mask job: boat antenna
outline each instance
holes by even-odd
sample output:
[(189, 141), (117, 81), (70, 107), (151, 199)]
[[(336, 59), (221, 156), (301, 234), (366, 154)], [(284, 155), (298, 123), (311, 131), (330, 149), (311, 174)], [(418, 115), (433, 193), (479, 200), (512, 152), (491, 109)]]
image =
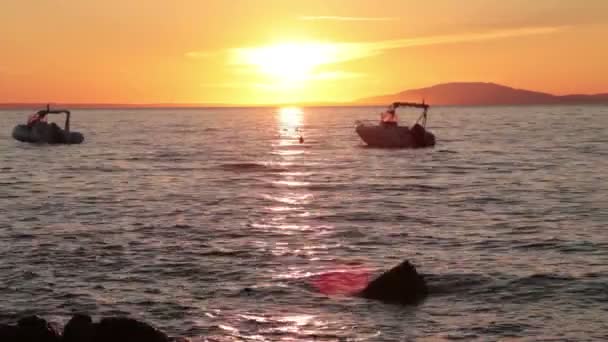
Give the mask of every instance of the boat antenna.
[[(424, 117), (423, 122), (423, 126), (426, 130), (427, 118), (427, 112), (428, 106), (424, 106), (423, 113), (423, 117)], [(423, 96), (423, 105), (425, 105), (425, 99)]]
[(420, 122), (424, 128), (426, 128), (427, 118), (427, 113), (428, 107), (425, 102), (425, 98), (423, 96), (422, 103), (423, 112), (420, 116), (416, 121), (416, 125), (417, 124)]

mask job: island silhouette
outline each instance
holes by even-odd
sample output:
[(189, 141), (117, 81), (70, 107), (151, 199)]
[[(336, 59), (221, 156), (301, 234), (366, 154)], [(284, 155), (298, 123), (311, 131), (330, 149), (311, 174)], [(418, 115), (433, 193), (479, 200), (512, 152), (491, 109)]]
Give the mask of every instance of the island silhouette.
[(398, 93), (369, 97), (358, 100), (354, 102), (361, 105), (386, 104), (399, 101), (425, 102), (434, 105), (486, 106), (499, 105), (541, 105), (564, 104), (608, 104), (608, 93), (588, 95), (584, 94), (576, 94), (559, 96), (547, 93), (513, 88), (495, 83), (473, 82), (455, 82), (438, 84), (430, 87), (407, 90)]

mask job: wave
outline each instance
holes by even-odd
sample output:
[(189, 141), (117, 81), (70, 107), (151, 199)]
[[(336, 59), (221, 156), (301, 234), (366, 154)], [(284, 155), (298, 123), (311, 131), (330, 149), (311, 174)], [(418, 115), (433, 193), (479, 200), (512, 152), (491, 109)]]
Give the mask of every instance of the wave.
[(466, 292), (472, 289), (479, 288), (487, 284), (491, 284), (492, 278), (486, 275), (475, 273), (461, 273), (457, 274), (446, 273), (442, 274), (423, 274), (424, 277), (429, 287), (430, 292), (435, 295), (446, 294), (461, 293)]
[(393, 191), (416, 192), (424, 192), (422, 193), (431, 192), (438, 192), (447, 190), (447, 187), (437, 186), (418, 184), (396, 185), (376, 183), (368, 183), (361, 186), (368, 189), (371, 191)]
[(603, 243), (597, 243), (589, 241), (570, 241), (557, 238), (552, 238), (550, 239), (544, 239), (523, 241), (513, 246), (514, 249), (525, 250), (533, 250), (558, 251), (564, 253), (590, 253), (604, 251), (608, 244)]
[(221, 169), (230, 171), (253, 172), (259, 172), (263, 171), (276, 173), (289, 171), (287, 170), (289, 169), (278, 167), (265, 165), (260, 163), (248, 162), (242, 163), (225, 163), (220, 165)]
[(111, 165), (112, 166), (106, 165), (81, 165), (83, 166), (79, 166), (67, 167), (65, 171), (67, 171), (73, 173), (79, 173), (85, 171), (91, 171), (109, 173), (118, 172), (122, 172), (127, 171), (127, 169), (119, 166)]

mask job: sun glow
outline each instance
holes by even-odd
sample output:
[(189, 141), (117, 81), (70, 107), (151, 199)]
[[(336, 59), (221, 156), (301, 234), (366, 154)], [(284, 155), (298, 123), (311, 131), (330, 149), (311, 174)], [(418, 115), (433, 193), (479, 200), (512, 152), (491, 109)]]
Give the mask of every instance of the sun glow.
[(339, 57), (339, 47), (335, 45), (326, 43), (285, 43), (253, 48), (236, 49), (236, 59), (237, 63), (255, 66), (260, 73), (270, 77), (275, 81), (288, 84), (293, 84), (313, 79), (319, 66), (335, 62)]

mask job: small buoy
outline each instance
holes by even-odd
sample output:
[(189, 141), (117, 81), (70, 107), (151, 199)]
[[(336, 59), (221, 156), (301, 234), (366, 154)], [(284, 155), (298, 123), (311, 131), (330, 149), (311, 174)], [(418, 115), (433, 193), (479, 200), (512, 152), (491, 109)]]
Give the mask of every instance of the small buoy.
[(304, 141), (303, 137), (301, 136), (300, 135), (299, 142), (301, 143), (305, 142)]

